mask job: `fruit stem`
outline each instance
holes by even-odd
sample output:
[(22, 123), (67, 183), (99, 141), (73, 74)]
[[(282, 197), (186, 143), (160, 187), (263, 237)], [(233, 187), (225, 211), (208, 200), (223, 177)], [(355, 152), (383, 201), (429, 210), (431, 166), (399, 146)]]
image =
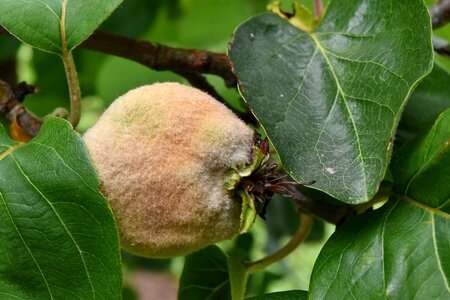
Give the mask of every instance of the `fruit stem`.
[(73, 57), (70, 51), (64, 51), (62, 57), (66, 73), (69, 91), (70, 97), (70, 115), (69, 120), (75, 129), (80, 120), (81, 108), (81, 94), (80, 90), (78, 77)]
[(62, 4), (62, 8), (60, 22), (61, 44), (62, 54), (62, 58), (66, 73), (69, 91), (70, 99), (70, 115), (69, 120), (75, 129), (80, 120), (81, 110), (81, 95), (78, 77), (75, 64), (73, 58), (72, 54), (71, 49), (68, 48), (66, 32), (66, 18), (67, 0), (63, 0), (61, 4)]
[(264, 269), (270, 265), (274, 263), (279, 261), (284, 258), (296, 249), (305, 239), (309, 233), (312, 227), (313, 222), (313, 218), (306, 214), (300, 213), (300, 217), (301, 219), (299, 227), (296, 233), (292, 237), (288, 244), (287, 244), (276, 252), (266, 257), (256, 261), (246, 263), (247, 275)]

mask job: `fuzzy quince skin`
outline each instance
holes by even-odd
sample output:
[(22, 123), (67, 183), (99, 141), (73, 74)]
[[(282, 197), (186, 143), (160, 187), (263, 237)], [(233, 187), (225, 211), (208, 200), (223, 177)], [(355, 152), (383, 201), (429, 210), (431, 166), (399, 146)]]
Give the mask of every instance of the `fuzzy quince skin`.
[(251, 149), (253, 138), (253, 131), (222, 104), (200, 90), (176, 83), (157, 83), (132, 90), (117, 99), (105, 112), (98, 121), (83, 137), (101, 181), (100, 190), (109, 201), (118, 225), (122, 247), (132, 253), (146, 257), (161, 258), (187, 254), (219, 241), (233, 237), (240, 230), (241, 203), (225, 190), (228, 170), (234, 167), (250, 164), (252, 159)]

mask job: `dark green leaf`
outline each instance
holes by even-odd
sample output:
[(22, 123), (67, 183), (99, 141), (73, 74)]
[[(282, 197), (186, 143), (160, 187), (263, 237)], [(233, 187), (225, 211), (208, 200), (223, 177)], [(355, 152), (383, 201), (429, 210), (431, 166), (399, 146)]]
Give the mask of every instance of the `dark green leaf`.
[(311, 293), (313, 299), (322, 299), (330, 297), (349, 298), (437, 299), (450, 299), (450, 215), (450, 191), (448, 183), (450, 179), (450, 156), (449, 152), (450, 130), (450, 109), (440, 115), (431, 129), (405, 144), (394, 158), (392, 170), (397, 191), (402, 193), (401, 200), (391, 202), (386, 206), (370, 214), (359, 217), (340, 228), (326, 245), (320, 255), (312, 276)]
[(308, 298), (308, 292), (306, 291), (292, 290), (294, 291), (289, 291), (272, 293), (254, 297), (248, 298), (245, 300), (307, 300)]
[(263, 126), (278, 152), (287, 171), (298, 181), (317, 180), (312, 187), (323, 191), (347, 203), (359, 203), (367, 201), (373, 197), (385, 173), (391, 151), (392, 138), (402, 109), (414, 85), (429, 72), (432, 66), (431, 27), (427, 9), (422, 0), (360, 0), (331, 1), (321, 22), (314, 33), (302, 32), (287, 21), (272, 14), (265, 14), (254, 17), (239, 27), (235, 33), (229, 54), (239, 81), (242, 94)]
[(120, 299), (122, 285), (118, 235), (112, 213), (106, 201), (98, 191), (99, 182), (80, 136), (74, 132), (68, 122), (62, 119), (50, 118), (43, 126), (39, 135), (28, 144), (14, 143), (8, 139), (4, 130), (0, 129), (0, 295), (0, 299)]
[(450, 213), (450, 125), (450, 108), (439, 116), (434, 125), (429, 131), (405, 144), (399, 151), (393, 160), (392, 172), (394, 176), (395, 184), (397, 191), (411, 199), (418, 201), (430, 207)]
[(212, 245), (186, 257), (185, 264), (180, 280), (180, 284), (178, 298), (180, 300), (189, 300), (194, 299), (198, 300), (215, 299), (221, 299), (225, 300), (230, 299), (231, 293), (228, 269), (226, 256), (219, 247)]
[(56, 1), (52, 0), (0, 0), (0, 24), (19, 39), (42, 50), (58, 54), (62, 54), (65, 51), (70, 51), (87, 38), (115, 9), (123, 0), (96, 1), (84, 0), (71, 1), (67, 0)]
[(432, 72), (420, 83), (411, 96), (402, 115), (397, 135), (404, 140), (410, 139), (419, 133), (431, 127), (440, 113), (449, 108), (450, 108), (450, 74), (437, 64), (435, 64)]
[(16, 53), (20, 43), (17, 39), (14, 38), (9, 36), (0, 35), (0, 46), (1, 44), (0, 51), (0, 63), (4, 60), (15, 58)]
[(373, 212), (362, 215), (351, 220), (336, 231), (323, 248), (316, 262), (311, 279), (310, 288), (310, 299), (450, 299), (450, 215), (439, 211), (420, 206), (415, 203), (401, 200), (391, 200), (383, 207)]

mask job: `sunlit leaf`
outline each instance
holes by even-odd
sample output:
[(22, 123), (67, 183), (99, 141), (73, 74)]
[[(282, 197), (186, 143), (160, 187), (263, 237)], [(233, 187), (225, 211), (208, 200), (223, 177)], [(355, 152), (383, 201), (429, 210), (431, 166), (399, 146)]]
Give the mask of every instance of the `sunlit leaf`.
[(70, 51), (87, 38), (115, 9), (123, 0), (94, 1), (86, 0), (79, 0), (75, 1), (67, 0), (56, 1), (52, 0), (0, 0), (0, 24), (19, 39), (40, 49), (57, 54), (61, 54), (65, 51)]

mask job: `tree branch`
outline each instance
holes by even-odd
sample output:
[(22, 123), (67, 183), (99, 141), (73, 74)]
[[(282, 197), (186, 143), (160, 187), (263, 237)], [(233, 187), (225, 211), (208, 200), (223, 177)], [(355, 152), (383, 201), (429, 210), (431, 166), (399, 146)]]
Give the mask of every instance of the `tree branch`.
[[(235, 87), (238, 82), (232, 71), (230, 61), (225, 53), (217, 53), (204, 50), (175, 48), (151, 42), (137, 40), (126, 37), (100, 31), (96, 31), (85, 41), (80, 45), (82, 48), (126, 58), (144, 65), (155, 70), (161, 70), (172, 71), (176, 73), (186, 73), (213, 74), (223, 78), (227, 87)], [(0, 34), (4, 34), (9, 35), (9, 32), (0, 25)]]
[(180, 73), (190, 72), (191, 73), (202, 73), (218, 75), (223, 78), (228, 87), (236, 86), (237, 81), (231, 70), (230, 63), (226, 54), (222, 53), (216, 53), (204, 50), (186, 49), (175, 48), (145, 41), (141, 41), (113, 34), (97, 31), (81, 44), (81, 47), (92, 50), (126, 58), (142, 64), (154, 70), (165, 70)]
[[(191, 85), (196, 87), (203, 91), (207, 92), (209, 95), (218, 100), (228, 107), (229, 109), (234, 110), (221, 95), (215, 90), (213, 86), (212, 87), (203, 75), (197, 73), (183, 72), (175, 72), (185, 78), (186, 78)], [(233, 111), (240, 119), (244, 121), (248, 124), (251, 124), (258, 127), (259, 123), (255, 117), (249, 111), (245, 112), (241, 112)]]
[(450, 44), (445, 40), (440, 38), (434, 37), (433, 38), (433, 46), (435, 51), (440, 54), (449, 58), (450, 58)]
[(432, 19), (432, 23), (433, 29), (437, 29), (441, 27), (450, 22), (450, 0), (441, 0), (436, 4), (429, 7), (429, 11), (431, 15)]
[[(174, 48), (160, 44), (137, 40), (105, 32), (96, 31), (85, 41), (80, 46), (82, 48), (126, 58), (144, 65), (152, 69), (160, 71), (171, 71), (183, 76), (196, 87), (201, 89), (206, 87), (204, 80), (192, 80), (194, 77), (198, 79), (201, 74), (212, 74), (223, 78), (227, 87), (236, 87), (237, 80), (232, 71), (230, 61), (225, 53), (217, 53), (204, 50)], [(213, 95), (217, 96), (219, 94), (210, 85), (206, 91)], [(0, 26), (0, 34), (10, 34), (7, 30)]]
[(25, 107), (21, 103), (26, 95), (34, 93), (35, 89), (33, 86), (21, 83), (15, 87), (11, 87), (8, 83), (0, 79), (0, 112), (8, 118), (11, 122), (15, 122), (26, 132), (31, 136), (35, 136), (38, 134), (43, 121), (31, 113), (27, 111)]

